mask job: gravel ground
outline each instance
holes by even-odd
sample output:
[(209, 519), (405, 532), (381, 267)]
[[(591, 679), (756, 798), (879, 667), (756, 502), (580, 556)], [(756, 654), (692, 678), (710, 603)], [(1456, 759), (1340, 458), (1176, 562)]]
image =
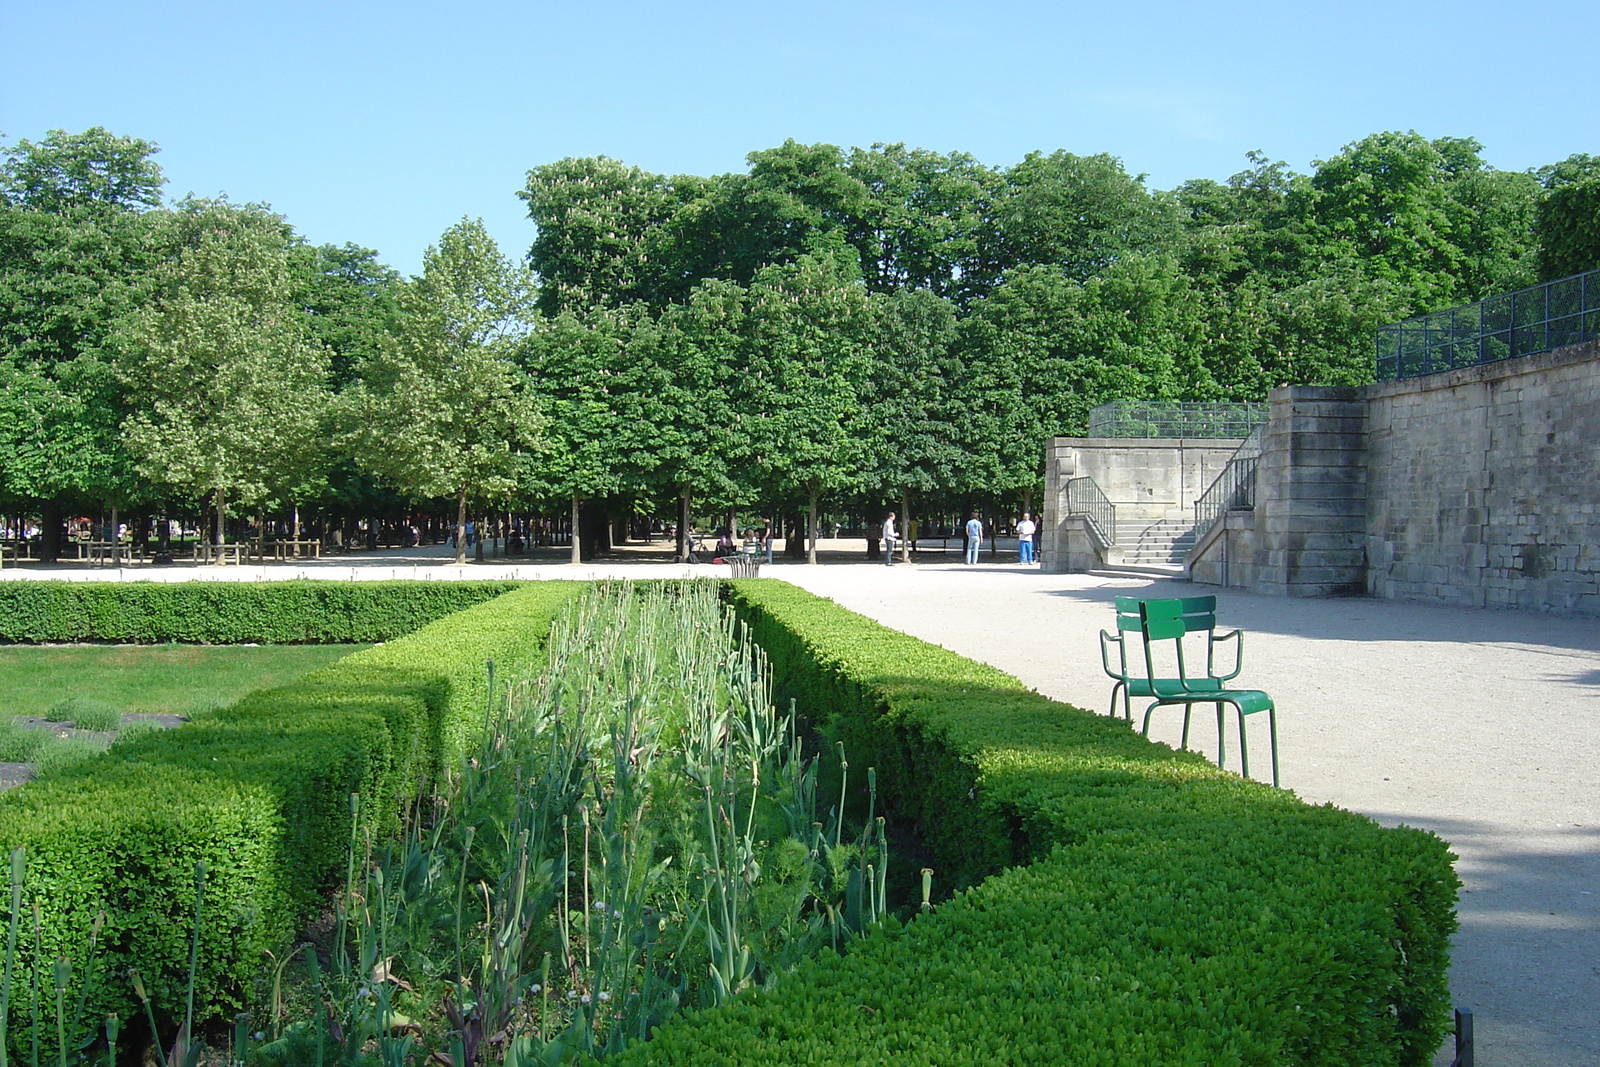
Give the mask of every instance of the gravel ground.
[[(762, 574), (787, 580), (906, 632), (1004, 669), (1046, 695), (1105, 712), (1111, 684), (1101, 671), (1096, 633), (1111, 622), (1114, 595), (1219, 595), (1219, 623), (1247, 630), (1244, 684), (1270, 691), (1278, 704), (1282, 784), (1310, 802), (1332, 802), (1383, 822), (1429, 828), (1453, 844), (1464, 885), (1451, 976), (1455, 1004), (1474, 1009), (1479, 1067), (1595, 1067), (1600, 1064), (1600, 802), (1595, 767), (1600, 751), (1600, 628), (1595, 621), (1362, 600), (1289, 600), (1172, 582), (1054, 574), (990, 559), (969, 569), (949, 553), (934, 563), (889, 567), (861, 563), (861, 542), (822, 542), (824, 567), (779, 563)], [(551, 562), (447, 566), (440, 546), (296, 565), (256, 567), (8, 568), (0, 579), (59, 577), (102, 580), (272, 580), (295, 577), (365, 579), (656, 577), (725, 574), (725, 568), (660, 563), (659, 546), (631, 552), (631, 562), (572, 566)], [(1265, 720), (1251, 717), (1252, 770), (1270, 779)], [(1177, 745), (1182, 716), (1170, 708), (1152, 724), (1151, 737)], [(1191, 742), (1214, 757), (1216, 728), (1197, 713)], [(1236, 744), (1229, 743), (1229, 767), (1237, 768)]]

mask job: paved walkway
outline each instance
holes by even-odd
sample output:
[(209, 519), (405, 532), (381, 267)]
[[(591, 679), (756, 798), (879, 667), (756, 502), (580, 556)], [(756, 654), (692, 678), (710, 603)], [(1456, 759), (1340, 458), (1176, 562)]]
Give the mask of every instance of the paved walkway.
[[(1357, 600), (1290, 600), (1219, 591), (1219, 621), (1247, 629), (1245, 683), (1271, 691), (1280, 708), (1282, 783), (1312, 803), (1331, 802), (1391, 823), (1433, 829), (1453, 844), (1464, 885), (1452, 973), (1454, 1001), (1475, 1010), (1479, 1067), (1593, 1067), (1600, 1064), (1600, 630), (1594, 621)], [(1182, 595), (1216, 590), (1184, 584), (1050, 574), (1008, 563), (884, 566), (859, 563), (859, 543), (824, 544), (826, 567), (779, 564), (764, 570), (907, 632), (1006, 670), (1045, 694), (1103, 713), (1111, 684), (1100, 671), (1096, 635), (1112, 618), (1111, 599), (1120, 594)], [(573, 566), (554, 563), (450, 566), (440, 547), (294, 565), (234, 568), (129, 568), (123, 578), (269, 580), (298, 576), (349, 579), (408, 578), (669, 576), (725, 573), (721, 567), (645, 562)], [(1264, 721), (1251, 723), (1258, 776), (1269, 774)], [(1176, 745), (1180, 715), (1171, 711), (1151, 729), (1153, 737)], [(53, 577), (116, 578), (116, 571), (78, 566), (51, 569)], [(1198, 748), (1214, 754), (1214, 728), (1196, 715)], [(45, 571), (0, 571), (0, 578), (46, 577)]]

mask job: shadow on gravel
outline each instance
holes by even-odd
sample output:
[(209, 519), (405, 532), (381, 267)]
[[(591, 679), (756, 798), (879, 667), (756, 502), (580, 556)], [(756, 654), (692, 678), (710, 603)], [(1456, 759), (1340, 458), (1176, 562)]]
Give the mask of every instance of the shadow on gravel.
[[(1168, 597), (1217, 596), (1219, 625), (1301, 638), (1370, 642), (1411, 641), (1463, 644), (1510, 644), (1600, 653), (1600, 628), (1591, 620), (1521, 611), (1455, 607), (1362, 598), (1304, 599), (1269, 596), (1191, 583), (1161, 580), (1084, 589), (1048, 590), (1043, 595), (1105, 605), (1108, 623), (1113, 617), (1113, 600), (1119, 596)], [(1600, 668), (1571, 679), (1583, 684), (1600, 685)]]

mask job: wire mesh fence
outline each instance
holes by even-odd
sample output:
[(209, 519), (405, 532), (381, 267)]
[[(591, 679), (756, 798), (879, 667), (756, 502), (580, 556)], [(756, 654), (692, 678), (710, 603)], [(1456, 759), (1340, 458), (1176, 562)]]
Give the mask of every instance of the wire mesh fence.
[(1090, 409), (1088, 436), (1095, 438), (1194, 438), (1227, 439), (1243, 438), (1267, 421), (1269, 404), (1253, 402), (1140, 402), (1124, 401), (1100, 405)]
[(1415, 317), (1378, 328), (1376, 335), (1376, 378), (1381, 381), (1402, 379), (1483, 364), (1600, 339), (1600, 268), (1510, 293), (1497, 295), (1478, 302)]

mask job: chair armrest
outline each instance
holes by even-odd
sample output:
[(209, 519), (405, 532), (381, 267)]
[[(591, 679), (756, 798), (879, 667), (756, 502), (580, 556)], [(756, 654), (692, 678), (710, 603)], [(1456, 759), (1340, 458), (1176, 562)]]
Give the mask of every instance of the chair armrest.
[[(1208, 644), (1208, 674), (1221, 681), (1228, 681), (1238, 676), (1242, 670), (1243, 642), (1243, 631), (1239, 629), (1223, 634), (1213, 634)], [(1231, 672), (1221, 673), (1217, 670), (1215, 662), (1215, 649), (1218, 644), (1229, 639), (1234, 640), (1234, 662)]]
[(1125, 663), (1125, 647), (1123, 643), (1123, 635), (1120, 633), (1113, 635), (1102, 629), (1099, 633), (1101, 657), (1103, 669), (1107, 675), (1115, 679), (1121, 680), (1125, 679), (1126, 673), (1125, 664), (1122, 671), (1114, 670), (1109, 662), (1108, 651), (1108, 644), (1115, 643), (1119, 649), (1119, 662)]

